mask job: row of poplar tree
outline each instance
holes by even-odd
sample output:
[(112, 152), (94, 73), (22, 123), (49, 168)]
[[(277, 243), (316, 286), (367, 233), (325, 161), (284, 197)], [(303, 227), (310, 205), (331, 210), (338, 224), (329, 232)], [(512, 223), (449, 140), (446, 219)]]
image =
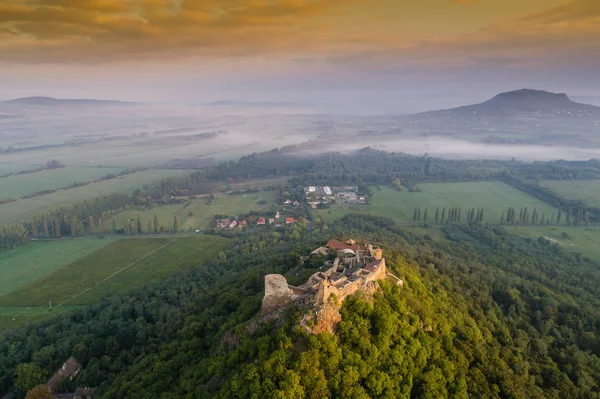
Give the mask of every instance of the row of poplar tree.
[(118, 229), (116, 217), (100, 217), (96, 220), (92, 215), (88, 217), (87, 225), (84, 226), (83, 222), (75, 216), (69, 218), (65, 217), (60, 220), (56, 218), (48, 219), (44, 216), (34, 218), (31, 223), (31, 235), (35, 238), (59, 238), (65, 236), (77, 236), (101, 234), (125, 234), (129, 235), (136, 234), (155, 234), (165, 232), (179, 232), (179, 224), (177, 216), (174, 216), (173, 221), (172, 228), (161, 225), (157, 215), (154, 215), (153, 220), (148, 221), (145, 232), (141, 218), (127, 218), (124, 227)]
[[(457, 207), (448, 208), (448, 210), (444, 207), (443, 207), (440, 214), (440, 209), (436, 208), (434, 219), (434, 223), (461, 223), (462, 209)], [(472, 208), (467, 210), (466, 217), (468, 223), (479, 223), (483, 222), (484, 212), (483, 208)], [(415, 208), (413, 216), (413, 222), (422, 222), (426, 223), (428, 220), (428, 210), (426, 207), (423, 213), (420, 208)]]
[[(557, 216), (553, 212), (548, 218), (545, 213), (541, 213), (535, 208), (531, 211), (526, 207), (521, 207), (518, 214), (515, 208), (509, 207), (507, 211), (503, 211), (500, 220), (501, 225), (511, 224), (516, 225), (557, 225), (564, 224), (569, 226), (586, 225), (590, 224), (590, 214), (584, 209), (575, 209), (574, 211), (570, 208), (565, 212), (559, 209)], [(461, 223), (462, 209), (455, 207), (447, 209), (443, 207), (440, 214), (440, 208), (436, 209), (434, 220), (435, 223)], [(483, 223), (484, 213), (483, 208), (472, 208), (467, 210), (466, 223)], [(428, 221), (428, 210), (426, 207), (422, 213), (421, 208), (414, 208), (413, 221), (427, 223)]]
[(507, 211), (503, 211), (500, 221), (500, 224), (540, 225), (557, 225), (564, 224), (569, 226), (586, 225), (590, 224), (590, 214), (587, 210), (580, 208), (574, 210), (570, 208), (568, 208), (563, 217), (563, 211), (559, 208), (557, 216), (553, 213), (548, 217), (543, 213), (538, 212), (535, 207), (530, 214), (528, 207), (520, 208), (518, 216), (515, 208), (509, 207)]

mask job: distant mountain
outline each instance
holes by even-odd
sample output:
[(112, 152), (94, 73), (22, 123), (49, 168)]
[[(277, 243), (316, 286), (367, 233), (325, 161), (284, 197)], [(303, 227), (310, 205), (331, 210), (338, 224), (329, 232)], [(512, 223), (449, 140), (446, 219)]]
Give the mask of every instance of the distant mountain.
[(479, 116), (499, 116), (542, 115), (580, 116), (594, 114), (600, 114), (600, 107), (574, 102), (565, 93), (554, 93), (542, 90), (524, 89), (513, 91), (501, 93), (490, 99), (482, 103), (444, 110), (431, 111), (414, 115), (420, 117), (449, 117), (454, 116), (458, 117)]
[(58, 99), (50, 97), (38, 96), (30, 97), (14, 99), (13, 100), (1, 101), (0, 104), (10, 105), (31, 106), (62, 106), (66, 105), (71, 106), (106, 106), (129, 105), (137, 104), (136, 103), (111, 100), (80, 99)]
[(211, 106), (217, 106), (240, 107), (242, 106), (247, 107), (279, 107), (298, 106), (302, 104), (291, 102), (254, 102), (250, 101), (228, 100), (221, 100), (207, 103), (204, 105)]

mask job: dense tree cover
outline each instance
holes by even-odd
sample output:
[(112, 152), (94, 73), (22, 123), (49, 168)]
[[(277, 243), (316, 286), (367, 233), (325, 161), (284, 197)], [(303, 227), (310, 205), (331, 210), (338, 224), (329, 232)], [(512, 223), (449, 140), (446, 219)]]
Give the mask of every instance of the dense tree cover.
[(12, 249), (24, 244), (28, 242), (27, 234), (28, 232), (23, 225), (17, 224), (7, 225), (0, 226), (0, 252)]
[[(349, 214), (325, 235), (317, 231), (264, 232), (240, 235), (236, 245), (202, 267), (152, 287), (103, 299), (100, 304), (6, 332), (0, 344), (0, 393), (13, 386), (16, 366), (32, 363), (49, 374), (72, 354), (85, 366), (77, 383), (99, 387), (98, 393), (110, 398), (146, 396), (151, 397), (368, 397), (399, 397), (596, 398), (600, 397), (600, 265), (579, 255), (566, 252), (544, 240), (526, 240), (506, 233), (502, 228), (479, 225), (447, 225), (444, 229), (450, 243), (435, 243), (427, 237), (414, 236), (388, 219)], [(356, 297), (343, 302), (343, 320), (336, 335), (307, 336), (294, 325), (301, 309), (290, 308), (284, 324), (259, 325), (251, 321), (261, 303), (264, 274), (298, 269), (297, 258), (333, 235), (365, 239), (383, 246), (390, 270), (405, 280), (403, 289), (386, 281), (372, 304)]]

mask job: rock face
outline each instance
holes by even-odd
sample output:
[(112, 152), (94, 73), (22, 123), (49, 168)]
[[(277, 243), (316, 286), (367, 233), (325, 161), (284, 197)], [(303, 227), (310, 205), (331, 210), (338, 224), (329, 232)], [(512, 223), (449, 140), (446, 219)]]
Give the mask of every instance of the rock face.
[(263, 315), (271, 313), (287, 305), (292, 302), (293, 291), (290, 289), (286, 280), (282, 275), (274, 274), (265, 275), (265, 295), (262, 301), (261, 308), (261, 314)]

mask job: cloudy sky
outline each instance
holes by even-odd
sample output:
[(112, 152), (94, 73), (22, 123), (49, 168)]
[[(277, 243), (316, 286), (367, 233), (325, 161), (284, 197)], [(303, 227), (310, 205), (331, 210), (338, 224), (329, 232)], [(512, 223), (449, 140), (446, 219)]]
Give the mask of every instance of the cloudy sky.
[(499, 91), (528, 87), (568, 92), (573, 98), (594, 100), (600, 98), (600, 6), (599, 0), (191, 0), (0, 0), (0, 99), (37, 95), (155, 101), (204, 101), (228, 99), (342, 102), (376, 105), (394, 103), (400, 112), (454, 105), (486, 98)]

